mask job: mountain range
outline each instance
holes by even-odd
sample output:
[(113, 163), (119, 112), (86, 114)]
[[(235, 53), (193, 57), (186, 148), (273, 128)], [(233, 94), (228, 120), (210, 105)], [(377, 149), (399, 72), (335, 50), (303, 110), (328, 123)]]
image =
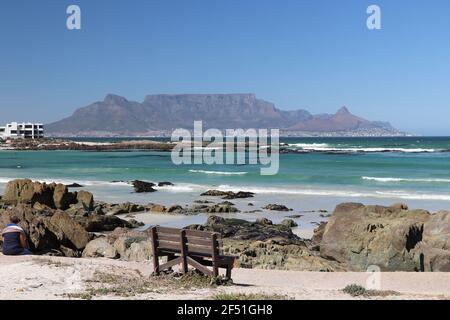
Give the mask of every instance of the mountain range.
[(141, 136), (157, 134), (159, 132), (169, 132), (176, 128), (192, 129), (194, 121), (203, 120), (203, 129), (212, 128), (222, 129), (247, 128), (279, 128), (282, 132), (291, 133), (318, 134), (345, 133), (354, 132), (356, 136), (360, 133), (373, 132), (377, 135), (397, 135), (401, 133), (386, 122), (371, 121), (355, 116), (345, 107), (340, 108), (335, 114), (324, 114), (314, 115), (303, 109), (288, 111), (277, 109), (273, 103), (259, 99), (253, 94), (162, 94), (146, 96), (143, 102), (130, 101), (118, 95), (108, 94), (103, 101), (99, 101), (77, 110), (70, 117), (45, 125), (46, 133), (52, 136)]

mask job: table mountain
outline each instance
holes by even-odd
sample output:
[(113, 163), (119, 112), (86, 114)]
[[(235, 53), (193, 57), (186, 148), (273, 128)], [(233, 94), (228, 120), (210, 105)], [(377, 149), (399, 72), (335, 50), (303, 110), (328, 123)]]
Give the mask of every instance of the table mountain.
[(387, 123), (370, 121), (354, 116), (344, 106), (334, 115), (323, 114), (319, 115), (313, 115), (305, 110), (284, 111), (276, 108), (274, 104), (257, 98), (254, 94), (178, 94), (172, 95), (166, 94), (148, 95), (143, 102), (130, 101), (123, 97), (110, 94), (103, 100), (76, 110), (72, 116), (56, 122), (46, 125), (46, 133), (55, 136), (88, 136), (119, 135), (123, 136), (148, 135), (160, 132), (169, 132), (176, 128), (192, 129), (195, 120), (203, 120), (204, 128), (232, 129), (237, 128), (277, 128), (288, 131), (317, 132), (346, 131), (374, 128), (387, 131), (396, 131)]

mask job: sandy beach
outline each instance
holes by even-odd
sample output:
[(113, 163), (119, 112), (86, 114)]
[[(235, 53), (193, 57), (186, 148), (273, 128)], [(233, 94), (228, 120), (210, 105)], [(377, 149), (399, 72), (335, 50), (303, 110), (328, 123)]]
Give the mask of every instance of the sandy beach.
[[(90, 299), (212, 299), (221, 294), (254, 294), (264, 296), (276, 296), (286, 299), (308, 300), (315, 299), (331, 299), (335, 300), (350, 299), (450, 299), (450, 273), (418, 273), (390, 272), (381, 274), (380, 294), (375, 296), (352, 297), (341, 290), (348, 285), (355, 284), (365, 286), (370, 274), (349, 272), (324, 273), (249, 269), (233, 269), (233, 285), (205, 288), (164, 288), (157, 285), (147, 293), (133, 292), (133, 284), (137, 287), (144, 283), (152, 283), (151, 262), (129, 262), (100, 258), (94, 259), (26, 256), (12, 257), (0, 255), (0, 299), (82, 299), (88, 297), (84, 294), (92, 284), (102, 285), (101, 281), (107, 282), (115, 276), (124, 279), (137, 279), (129, 282), (131, 294), (124, 295), (113, 291), (99, 290)], [(94, 280), (99, 274), (103, 275), (103, 280)]]

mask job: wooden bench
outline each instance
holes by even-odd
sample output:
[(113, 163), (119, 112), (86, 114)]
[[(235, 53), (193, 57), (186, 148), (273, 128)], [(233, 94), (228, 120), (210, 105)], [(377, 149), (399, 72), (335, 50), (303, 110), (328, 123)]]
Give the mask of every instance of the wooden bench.
[[(170, 228), (156, 226), (151, 228), (151, 234), (153, 254), (154, 274), (158, 275), (161, 271), (169, 269), (176, 265), (181, 264), (181, 270), (183, 274), (188, 273), (188, 266), (190, 265), (204, 274), (217, 277), (219, 274), (219, 268), (226, 268), (226, 278), (231, 279), (231, 272), (234, 262), (234, 257), (230, 256), (226, 256), (222, 254), (222, 242), (219, 234), (211, 232)], [(163, 264), (159, 265), (159, 257), (167, 257), (167, 262)], [(211, 266), (212, 270), (206, 267)]]

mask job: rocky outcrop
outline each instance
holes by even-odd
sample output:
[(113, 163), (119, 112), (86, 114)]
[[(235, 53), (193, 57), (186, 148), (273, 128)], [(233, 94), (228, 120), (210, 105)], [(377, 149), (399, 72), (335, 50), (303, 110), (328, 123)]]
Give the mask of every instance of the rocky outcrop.
[(94, 202), (93, 195), (89, 192), (85, 191), (73, 192), (69, 192), (67, 186), (53, 183), (49, 184), (38, 182), (34, 182), (29, 179), (18, 179), (9, 182), (6, 186), (4, 194), (2, 199), (5, 204), (13, 205), (20, 204), (29, 204), (33, 206), (37, 203), (39, 203), (53, 209), (67, 210), (72, 205), (81, 204), (88, 210), (92, 210)]
[(290, 211), (290, 209), (285, 206), (286, 205), (272, 204), (267, 204), (263, 209), (274, 211)]
[(77, 203), (79, 203), (83, 205), (87, 210), (92, 210), (94, 205), (94, 199), (92, 193), (82, 190), (77, 193)]
[(132, 184), (136, 193), (144, 193), (155, 192), (158, 190), (154, 189), (155, 185), (154, 183), (141, 181), (140, 180), (136, 180), (132, 182)]
[(110, 215), (116, 215), (133, 213), (146, 211), (145, 207), (141, 205), (128, 202), (124, 202), (126, 203), (116, 204), (109, 204), (105, 203), (101, 204), (101, 211), (105, 213), (103, 214)]
[(4, 194), (2, 199), (5, 204), (9, 204), (13, 205), (21, 203), (29, 204), (33, 205), (37, 202), (47, 205), (54, 208), (55, 207), (53, 197), (55, 186), (42, 183), (34, 182), (28, 179), (17, 179), (19, 180), (14, 180), (7, 183)]
[(377, 265), (382, 271), (447, 271), (450, 265), (450, 212), (442, 212), (434, 215), (424, 210), (410, 210), (404, 205), (396, 205), (391, 207), (375, 206), (366, 206), (355, 203), (346, 203), (337, 206), (324, 230), (319, 227), (319, 232), (323, 232), (322, 239), (320, 243), (320, 254), (323, 258), (335, 260), (342, 263), (346, 263), (361, 271), (372, 265)]
[(114, 246), (110, 244), (106, 236), (102, 236), (89, 242), (83, 251), (82, 256), (85, 257), (102, 257), (114, 259), (118, 257), (118, 255), (117, 251), (114, 247)]
[(200, 195), (203, 196), (223, 197), (223, 199), (228, 199), (228, 200), (232, 199), (245, 198), (249, 198), (254, 197), (254, 193), (250, 192), (246, 192), (240, 191), (236, 193), (231, 191), (210, 190), (209, 190), (205, 192)]
[(16, 216), (21, 220), (20, 225), (28, 235), (30, 247), (34, 252), (50, 252), (54, 251), (62, 253), (71, 251), (70, 256), (74, 256), (73, 252), (80, 252), (86, 245), (90, 239), (88, 232), (79, 224), (75, 221), (65, 212), (58, 210), (41, 211), (20, 203), (18, 206), (12, 207), (4, 210), (0, 210), (0, 228), (4, 228), (12, 215)]
[(446, 211), (442, 211), (432, 215), (424, 224), (423, 229), (422, 240), (413, 251), (415, 259), (418, 263), (420, 271), (433, 271), (450, 272), (450, 212)]
[(122, 228), (134, 228), (145, 225), (142, 223), (140, 223), (134, 220), (130, 220), (126, 221), (116, 216), (96, 215), (91, 215), (85, 218), (78, 218), (77, 220), (84, 228), (86, 230), (90, 232), (99, 232), (112, 231), (119, 227)]
[(291, 228), (296, 227), (299, 225), (292, 219), (285, 219), (280, 222), (281, 225), (284, 225)]
[(83, 252), (83, 257), (93, 257), (118, 258), (127, 261), (143, 261), (150, 260), (152, 256), (151, 241), (148, 232), (139, 232), (118, 228), (112, 233), (93, 240), (88, 244)]
[[(58, 209), (64, 210), (68, 209), (71, 205), (77, 202), (77, 198), (76, 194), (69, 192), (67, 186), (66, 186), (62, 184), (58, 184), (54, 186), (53, 195), (53, 199), (54, 207)], [(47, 205), (52, 205), (48, 203), (43, 202), (45, 203), (37, 202), (39, 203)]]
[(191, 225), (186, 228), (193, 229), (204, 230), (218, 232), (225, 238), (231, 238), (239, 240), (250, 240), (257, 241), (255, 240), (263, 241), (271, 239), (272, 240), (282, 244), (293, 243), (298, 243), (303, 240), (294, 234), (290, 228), (283, 225), (266, 224), (237, 219), (227, 219), (213, 215), (209, 217), (204, 225)]
[(271, 240), (265, 241), (256, 241), (224, 239), (224, 253), (236, 256), (236, 266), (243, 268), (275, 269), (282, 270), (311, 271), (320, 272), (347, 271), (348, 267), (343, 264), (333, 261), (327, 260), (317, 255), (313, 252), (304, 244), (280, 244)]

